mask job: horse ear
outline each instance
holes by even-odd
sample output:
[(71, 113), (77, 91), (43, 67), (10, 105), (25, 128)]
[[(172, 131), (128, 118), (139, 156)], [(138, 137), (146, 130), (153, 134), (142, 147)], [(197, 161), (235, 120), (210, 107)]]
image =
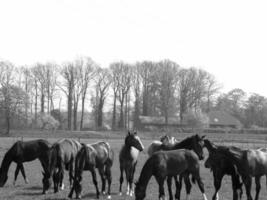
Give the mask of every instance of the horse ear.
[(200, 138), (203, 139), (207, 136), (205, 135), (204, 135)]
[(129, 130), (128, 131), (128, 135), (130, 135), (131, 134)]
[(137, 131), (134, 131), (134, 135), (137, 135)]

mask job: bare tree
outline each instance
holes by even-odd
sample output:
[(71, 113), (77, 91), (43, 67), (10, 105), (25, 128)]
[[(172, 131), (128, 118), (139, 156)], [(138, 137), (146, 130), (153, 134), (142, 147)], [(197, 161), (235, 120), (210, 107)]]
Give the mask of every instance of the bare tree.
[(57, 84), (66, 95), (67, 99), (68, 120), (67, 118), (68, 124), (68, 130), (71, 130), (72, 128), (72, 117), (73, 99), (75, 83), (75, 70), (74, 63), (70, 62), (63, 64), (63, 68), (61, 70), (61, 74), (63, 78), (62, 85), (60, 84)]
[(108, 92), (109, 87), (111, 83), (111, 75), (109, 69), (105, 68), (102, 68), (98, 67), (96, 71), (96, 75), (94, 78), (95, 82), (96, 94), (95, 109), (96, 119), (96, 123), (97, 127), (102, 127), (103, 125), (103, 109), (104, 105)]
[(118, 98), (120, 105), (120, 114), (118, 126), (120, 128), (124, 128), (125, 124), (124, 115), (125, 113), (124, 108), (127, 94), (128, 94), (130, 88), (131, 80), (131, 66), (122, 62), (119, 62), (121, 63), (114, 65), (117, 67), (118, 75), (119, 75), (118, 78)]
[(16, 77), (16, 73), (15, 68), (13, 64), (7, 61), (0, 61), (0, 87), (1, 85), (0, 91), (1, 107), (3, 108), (5, 116), (6, 126), (6, 134), (9, 134), (11, 123), (12, 116), (16, 113), (20, 114), (22, 112), (23, 106), (27, 100), (27, 96), (25, 92), (20, 88), (16, 86), (15, 87)]

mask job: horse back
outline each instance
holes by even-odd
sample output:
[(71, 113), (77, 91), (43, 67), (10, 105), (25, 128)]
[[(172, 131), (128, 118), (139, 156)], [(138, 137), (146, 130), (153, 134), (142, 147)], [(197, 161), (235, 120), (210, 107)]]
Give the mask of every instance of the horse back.
[(166, 175), (175, 175), (180, 174), (186, 171), (191, 172), (198, 170), (199, 170), (199, 160), (197, 155), (192, 151), (184, 149), (180, 149), (178, 150), (164, 151), (160, 151), (153, 154), (152, 157), (154, 157), (155, 161), (154, 163), (157, 168), (155, 171), (158, 171)]

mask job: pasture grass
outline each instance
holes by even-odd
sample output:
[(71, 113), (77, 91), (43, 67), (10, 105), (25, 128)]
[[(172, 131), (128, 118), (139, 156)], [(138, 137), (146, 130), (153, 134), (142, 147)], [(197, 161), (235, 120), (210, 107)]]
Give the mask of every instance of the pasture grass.
[[(66, 187), (64, 191), (54, 194), (51, 188), (48, 194), (44, 195), (41, 194), (42, 190), (42, 185), (41, 181), (42, 177), (42, 169), (38, 160), (24, 164), (27, 176), (30, 182), (29, 184), (25, 184), (22, 176), (20, 173), (15, 187), (12, 183), (14, 176), (15, 166), (13, 162), (8, 173), (9, 177), (7, 183), (3, 188), (0, 188), (0, 200), (4, 199), (11, 200), (15, 199), (22, 200), (40, 199), (53, 200), (69, 199), (67, 197), (69, 190), (68, 174), (65, 171), (64, 183)], [(115, 158), (112, 170), (112, 199), (117, 200), (133, 199), (135, 198), (126, 196), (124, 192), (122, 196), (118, 196), (119, 186), (119, 178), (120, 174), (118, 157), (119, 151), (124, 141), (122, 136), (120, 140), (118, 137), (106, 137), (102, 133), (101, 139), (95, 138), (86, 139), (85, 137), (80, 137), (81, 142), (92, 143), (103, 139), (109, 142), (115, 153)], [(228, 145), (233, 145), (250, 148), (257, 147), (265, 147), (264, 141), (266, 141), (265, 136), (258, 137), (252, 136), (245, 137), (233, 135), (217, 134), (219, 135), (208, 135), (207, 137), (216, 143)], [(90, 173), (85, 171), (83, 175), (83, 186), (82, 199), (96, 199), (94, 186), (92, 182), (92, 178)], [(207, 198), (211, 200), (214, 190), (212, 173), (204, 167), (204, 161), (201, 161), (201, 174), (205, 187)], [(220, 197), (220, 200), (228, 200), (232, 199), (231, 178), (226, 175), (223, 180), (221, 189), (219, 193)], [(153, 176), (149, 183), (146, 194), (146, 200), (153, 200), (158, 199), (158, 186)], [(0, 140), (0, 159), (1, 163), (6, 150), (19, 138), (6, 137), (2, 137)], [(143, 165), (148, 157), (146, 153), (141, 153), (138, 162), (134, 180), (136, 181), (139, 177)], [(194, 184), (191, 192), (190, 199), (194, 200), (198, 200), (202, 199), (202, 196), (197, 185)], [(262, 187), (259, 200), (266, 199), (267, 194), (265, 177), (261, 179)], [(145, 146), (148, 147), (152, 140), (148, 139), (144, 136), (142, 140)], [(185, 190), (184, 184), (181, 195), (181, 199), (185, 199)], [(252, 191), (252, 195), (255, 196), (255, 185), (253, 180)], [(55, 142), (57, 138), (47, 138), (51, 142)], [(98, 183), (100, 189), (101, 187), (101, 181), (98, 174)], [(167, 185), (165, 183), (165, 193), (168, 198)], [(126, 181), (123, 185), (123, 192), (126, 191)], [(28, 140), (32, 139), (25, 136), (23, 139)], [(184, 138), (187, 136), (181, 135), (179, 138)], [(100, 199), (106, 199), (106, 197), (100, 196)], [(173, 193), (175, 192), (174, 183), (173, 184)], [(244, 190), (243, 199), (246, 198)]]

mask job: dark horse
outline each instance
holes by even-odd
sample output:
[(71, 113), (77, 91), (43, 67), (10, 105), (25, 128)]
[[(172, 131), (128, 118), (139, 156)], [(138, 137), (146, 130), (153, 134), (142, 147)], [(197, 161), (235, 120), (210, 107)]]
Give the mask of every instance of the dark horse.
[[(110, 192), (112, 178), (111, 175), (111, 168), (113, 164), (114, 157), (114, 153), (109, 144), (109, 143), (101, 141), (93, 144), (84, 145), (78, 153), (76, 158), (75, 165), (75, 174), (73, 187), (69, 195), (71, 199), (72, 197), (73, 190), (75, 190), (77, 199), (81, 197), (81, 189), (82, 173), (85, 169), (91, 171), (93, 177), (93, 181), (96, 186), (97, 190), (97, 197), (99, 197), (99, 193), (97, 185), (96, 180), (94, 169), (95, 168), (97, 168), (99, 172), (102, 182), (102, 193), (105, 194), (106, 178), (108, 182), (108, 193), (107, 191), (108, 197), (106, 198), (111, 199)], [(91, 159), (95, 157), (95, 161)]]
[(251, 192), (252, 178), (253, 177), (255, 177), (256, 189), (255, 200), (258, 200), (260, 190), (261, 186), (260, 183), (260, 179), (263, 175), (267, 176), (267, 154), (266, 149), (260, 149), (256, 150), (248, 149), (244, 150), (237, 147), (227, 147), (219, 149), (218, 150), (218, 151), (231, 159), (233, 163), (235, 163), (237, 167), (238, 171), (242, 178), (242, 180), (245, 186), (247, 198), (248, 200), (252, 200)]
[(215, 192), (212, 198), (212, 200), (217, 200), (219, 199), (218, 194), (218, 192), (221, 186), (222, 178), (226, 175), (230, 175), (232, 180), (233, 198), (233, 200), (240, 200), (242, 197), (242, 183), (240, 180), (240, 176), (237, 170), (237, 167), (232, 161), (229, 157), (222, 154), (217, 151), (218, 148), (226, 148), (223, 146), (216, 145), (209, 141), (210, 140), (204, 139), (205, 146), (208, 150), (209, 154), (209, 156), (205, 162), (205, 166), (206, 168), (210, 168), (213, 173), (214, 181)]
[(15, 184), (19, 172), (20, 170), (22, 174), (26, 183), (28, 183), (23, 165), (24, 162), (27, 162), (32, 161), (36, 159), (39, 159), (43, 168), (45, 174), (47, 171), (48, 156), (48, 152), (50, 145), (47, 140), (39, 139), (38, 140), (26, 141), (18, 141), (15, 143), (13, 145), (6, 153), (3, 159), (0, 170), (0, 187), (3, 187), (6, 182), (8, 178), (8, 171), (11, 164), (13, 160), (17, 165), (15, 172), (15, 175), (13, 184)]
[(159, 200), (165, 200), (164, 186), (164, 182), (167, 176), (172, 177), (170, 176), (184, 175), (186, 187), (187, 198), (190, 193), (191, 189), (191, 184), (189, 179), (189, 175), (192, 175), (193, 179), (197, 181), (198, 185), (203, 196), (203, 200), (207, 200), (204, 189), (204, 185), (199, 174), (200, 170), (200, 166), (198, 157), (196, 153), (192, 151), (184, 149), (178, 149), (180, 150), (164, 151), (160, 151), (155, 153), (147, 160), (142, 169), (138, 182), (136, 183), (135, 194), (136, 200), (143, 200), (145, 197), (146, 189), (149, 181), (152, 176), (154, 176), (159, 186)]
[[(197, 154), (199, 159), (202, 160), (203, 160), (204, 156), (203, 150), (204, 144), (204, 140), (203, 140), (205, 136), (200, 136), (197, 134), (191, 136), (186, 138), (180, 142), (177, 142), (173, 144), (167, 143), (163, 144), (160, 146), (160, 150), (168, 151), (169, 150), (185, 149), (192, 150)], [(177, 180), (177, 176), (174, 176), (176, 187), (176, 192), (175, 197), (176, 199), (180, 199), (180, 193), (182, 186), (182, 180), (184, 176), (185, 175), (180, 175), (179, 181)], [(168, 188), (169, 194), (169, 199), (171, 200), (173, 199), (172, 190), (172, 176), (168, 176), (167, 181)], [(185, 177), (185, 179), (188, 179), (188, 177)]]
[(43, 193), (46, 193), (49, 188), (51, 185), (51, 177), (53, 177), (54, 185), (54, 192), (58, 192), (60, 186), (62, 190), (63, 189), (64, 189), (63, 179), (64, 175), (64, 169), (68, 170), (69, 171), (69, 175), (70, 187), (72, 186), (72, 180), (74, 176), (73, 174), (74, 170), (75, 160), (77, 154), (81, 147), (81, 144), (77, 141), (73, 139), (61, 139), (52, 145), (52, 146), (49, 150), (49, 160), (48, 175), (44, 177), (43, 182)]
[(119, 191), (121, 196), (122, 194), (121, 190), (122, 192), (123, 175), (123, 171), (125, 171), (127, 183), (127, 190), (126, 195), (128, 195), (132, 196), (133, 194), (133, 188), (132, 186), (134, 175), (135, 170), (138, 158), (139, 152), (144, 150), (144, 147), (139, 137), (136, 132), (131, 133), (129, 130), (128, 133), (125, 138), (125, 143), (122, 147), (120, 151), (119, 157), (120, 167), (120, 186)]

